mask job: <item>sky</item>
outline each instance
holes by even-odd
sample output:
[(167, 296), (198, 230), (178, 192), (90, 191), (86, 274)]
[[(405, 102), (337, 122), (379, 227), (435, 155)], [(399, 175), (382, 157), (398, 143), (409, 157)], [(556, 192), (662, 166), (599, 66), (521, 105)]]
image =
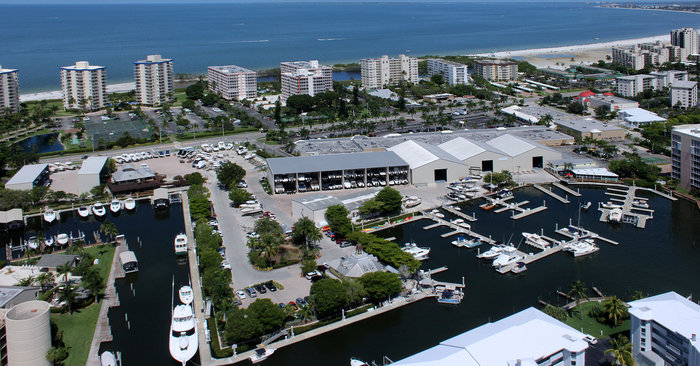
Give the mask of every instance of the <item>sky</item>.
[[(442, 3), (449, 2), (484, 2), (485, 0), (386, 0), (379, 1), (363, 0), (0, 0), (0, 5), (5, 4), (22, 4), (26, 5), (35, 4), (136, 4), (156, 4), (179, 3), (190, 3), (194, 4), (209, 3), (248, 3), (271, 2), (316, 2), (320, 3), (327, 2), (422, 2), (426, 3), (433, 2), (438, 2)], [(692, 0), (683, 1), (673, 0), (666, 0), (652, 1), (646, 0), (642, 1), (638, 0), (620, 0), (617, 2), (630, 3), (653, 2), (653, 3), (676, 2), (687, 2)], [(592, 2), (589, 0), (534, 0), (540, 2)], [(533, 0), (486, 0), (492, 2), (496, 1), (501, 2), (527, 2)]]

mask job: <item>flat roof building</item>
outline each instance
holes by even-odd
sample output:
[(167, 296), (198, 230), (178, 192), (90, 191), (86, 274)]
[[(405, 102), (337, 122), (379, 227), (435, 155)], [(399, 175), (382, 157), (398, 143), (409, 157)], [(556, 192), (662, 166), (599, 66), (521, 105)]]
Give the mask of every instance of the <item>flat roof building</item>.
[(38, 298), (40, 287), (30, 286), (0, 286), (0, 308), (7, 309), (11, 308), (16, 305), (25, 302), (35, 300)]
[(663, 294), (629, 302), (630, 330), (633, 356), (640, 366), (663, 365), (677, 365), (700, 366), (700, 343), (697, 336), (700, 331), (700, 305), (674, 292), (669, 292)]
[(438, 74), (442, 76), (445, 83), (452, 85), (464, 84), (468, 83), (469, 77), (467, 65), (451, 61), (440, 59), (428, 59), (427, 61), (428, 75), (436, 75)]
[(49, 173), (48, 164), (30, 164), (22, 167), (5, 185), (5, 189), (18, 190), (31, 190), (32, 188), (45, 185), (48, 181), (49, 177)]
[[(698, 34), (696, 30), (687, 27), (680, 29), (672, 30), (670, 33), (671, 40), (671, 44), (679, 47), (686, 50), (685, 56), (687, 57), (694, 54), (698, 54), (699, 52)], [(680, 61), (686, 61), (684, 59)]]
[(486, 324), (441, 342), (436, 346), (391, 364), (397, 366), (417, 366), (421, 365), (462, 366), (536, 366), (563, 365), (567, 366), (584, 365), (588, 343), (584, 340), (585, 334), (553, 318), (534, 308), (529, 308), (493, 323)]
[(281, 100), (286, 103), (286, 100), (293, 95), (307, 95), (314, 96), (317, 94), (332, 90), (332, 80), (333, 82), (332, 68), (328, 66), (320, 66), (317, 60), (312, 60), (308, 61), (280, 62), (281, 82)]
[(310, 193), (297, 197), (292, 200), (292, 216), (296, 218), (306, 217), (317, 223), (319, 223), (325, 220), (325, 212), (328, 207), (339, 204), (344, 206), (350, 212), (352, 216), (358, 216), (357, 211), (362, 204), (376, 196), (380, 189), (378, 188), (370, 188), (368, 189), (337, 197), (322, 193)]
[(78, 178), (78, 191), (81, 193), (90, 192), (91, 189), (101, 184), (105, 177), (105, 165), (108, 159), (107, 157), (91, 156), (85, 160), (77, 174)]
[(19, 94), (18, 69), (5, 69), (0, 64), (0, 116), (4, 113), (6, 109), (9, 109), (10, 113), (18, 113), (20, 108)]
[(474, 60), (474, 74), (489, 81), (507, 81), (516, 80), (518, 75), (518, 65), (517, 61), (492, 59), (482, 59), (478, 60)]
[(372, 89), (383, 88), (389, 85), (396, 85), (403, 81), (414, 83), (418, 82), (418, 59), (401, 54), (397, 57), (393, 58), (384, 55), (379, 58), (368, 58), (360, 60), (362, 83), (362, 87)]
[(7, 348), (7, 355), (8, 365), (26, 365), (49, 366), (50, 364), (46, 357), (46, 353), (51, 347), (50, 304), (44, 301), (34, 300), (21, 303), (11, 308), (5, 315), (5, 324)]
[(613, 95), (599, 94), (586, 97), (579, 97), (579, 101), (585, 106), (589, 108), (594, 110), (601, 106), (605, 106), (612, 112), (616, 112), (621, 110), (637, 108), (639, 107), (639, 103), (635, 101), (619, 97)]
[(698, 86), (696, 81), (677, 81), (669, 86), (669, 94), (670, 104), (672, 108), (688, 109), (697, 106), (698, 102)]
[(136, 94), (138, 103), (144, 105), (157, 105), (174, 100), (173, 59), (163, 59), (160, 55), (148, 55), (146, 59), (134, 62), (134, 79), (136, 83)]
[(700, 124), (689, 124), (687, 125), (680, 125), (673, 127), (671, 139), (672, 167), (672, 178), (679, 180), (682, 187), (686, 189), (700, 189)]
[(618, 115), (629, 127), (637, 128), (657, 122), (664, 122), (667, 120), (659, 116), (655, 113), (645, 110), (641, 108), (631, 108), (618, 111)]
[(0, 211), (0, 229), (5, 231), (18, 229), (24, 227), (23, 212), (21, 208), (14, 208), (7, 211)]
[(256, 72), (236, 65), (228, 65), (224, 66), (208, 66), (208, 78), (210, 90), (221, 95), (225, 100), (232, 100), (255, 99), (257, 96), (257, 81)]
[(621, 95), (624, 97), (633, 97), (647, 90), (657, 90), (657, 79), (655, 76), (646, 74), (640, 74), (636, 75), (616, 77), (616, 88), (617, 94)]
[(105, 67), (101, 66), (90, 65), (88, 61), (78, 61), (75, 65), (60, 67), (64, 109), (73, 109), (94, 110), (102, 108), (106, 105), (106, 74)]

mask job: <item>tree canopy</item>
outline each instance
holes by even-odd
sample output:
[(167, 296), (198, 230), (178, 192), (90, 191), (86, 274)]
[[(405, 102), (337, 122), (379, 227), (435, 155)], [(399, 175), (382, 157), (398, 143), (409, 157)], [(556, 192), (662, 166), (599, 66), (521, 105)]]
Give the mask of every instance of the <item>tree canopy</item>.
[(398, 275), (398, 274), (387, 272), (371, 272), (365, 274), (359, 279), (363, 286), (363, 287), (370, 299), (377, 301), (381, 301), (392, 295), (399, 293), (402, 288), (402, 283)]
[(332, 231), (342, 237), (346, 236), (352, 231), (352, 227), (350, 219), (348, 218), (349, 212), (342, 204), (332, 205), (333, 206), (328, 207), (325, 213), (325, 218), (331, 228)]
[(324, 278), (312, 284), (310, 291), (310, 301), (316, 310), (319, 317), (320, 318), (339, 313), (348, 303), (348, 296), (346, 290), (339, 280), (328, 278)]
[(225, 162), (216, 170), (217, 178), (222, 185), (228, 190), (229, 190), (233, 187), (241, 180), (245, 177), (246, 171), (240, 166), (234, 163), (230, 162)]
[(401, 193), (397, 190), (393, 188), (389, 187), (385, 187), (376, 194), (375, 199), (382, 204), (382, 208), (385, 213), (400, 211), (402, 203), (402, 197)]

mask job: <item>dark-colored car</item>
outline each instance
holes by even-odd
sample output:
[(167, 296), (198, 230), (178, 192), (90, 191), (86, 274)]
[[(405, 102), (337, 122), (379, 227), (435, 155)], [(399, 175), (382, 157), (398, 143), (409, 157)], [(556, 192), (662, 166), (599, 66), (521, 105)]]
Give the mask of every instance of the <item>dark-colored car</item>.
[(263, 294), (267, 292), (267, 289), (266, 291), (265, 286), (259, 284), (255, 286), (255, 288), (259, 293)]
[(301, 306), (302, 306), (306, 305), (306, 301), (302, 298), (300, 297), (296, 299), (296, 303), (300, 305)]
[(264, 283), (264, 287), (271, 292), (275, 292), (278, 290), (272, 281), (269, 281)]

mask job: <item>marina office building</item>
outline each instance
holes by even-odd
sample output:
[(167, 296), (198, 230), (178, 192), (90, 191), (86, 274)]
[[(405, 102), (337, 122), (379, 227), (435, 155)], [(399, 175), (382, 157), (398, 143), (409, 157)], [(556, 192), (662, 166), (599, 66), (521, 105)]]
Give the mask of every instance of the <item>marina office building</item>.
[(484, 59), (480, 60), (474, 60), (474, 74), (489, 81), (507, 81), (516, 80), (518, 75), (518, 63), (514, 61), (493, 59)]
[(697, 339), (700, 331), (700, 305), (697, 304), (674, 292), (669, 292), (663, 294), (629, 302), (630, 328), (633, 355), (639, 366), (673, 365), (700, 366), (700, 344)]
[(64, 108), (69, 109), (97, 110), (106, 106), (106, 74), (105, 67), (101, 66), (90, 65), (88, 61), (78, 61), (75, 65), (62, 67), (60, 69)]
[(391, 365), (400, 366), (437, 365), (446, 366), (476, 366), (487, 365), (510, 366), (548, 366), (552, 365), (573, 366), (585, 366), (586, 351), (590, 345), (584, 340), (585, 334), (532, 307), (493, 323), (486, 324), (441, 342), (436, 346), (396, 362)]
[(418, 59), (401, 54), (397, 57), (393, 58), (384, 55), (379, 58), (369, 58), (360, 60), (361, 69), (362, 85), (364, 88), (375, 89), (383, 88), (388, 85), (395, 85), (402, 81), (406, 81), (412, 83), (418, 83)]
[(332, 90), (332, 68), (328, 66), (320, 66), (318, 60), (312, 60), (308, 61), (280, 62), (281, 82), (281, 100), (286, 103), (286, 100), (293, 95), (307, 95), (314, 96), (317, 94)]
[(253, 99), (257, 97), (257, 83), (256, 72), (236, 65), (228, 65), (226, 66), (208, 66), (208, 73), (209, 89), (214, 92), (221, 95), (225, 100), (234, 100)]
[(680, 181), (680, 185), (686, 189), (700, 189), (700, 124), (695, 124), (691, 125), (683, 125), (675, 126), (672, 131), (671, 145), (672, 157), (672, 177)]
[(468, 83), (469, 78), (467, 65), (451, 61), (439, 59), (428, 59), (427, 62), (428, 74), (432, 76), (437, 74), (442, 75), (443, 79), (447, 84), (451, 85), (464, 84)]
[(174, 99), (174, 91), (173, 64), (172, 59), (165, 59), (158, 55), (148, 55), (145, 60), (136, 61), (134, 64), (134, 77), (136, 84), (136, 94), (138, 103), (144, 105), (158, 105), (170, 101)]
[(18, 113), (20, 108), (19, 96), (18, 69), (4, 69), (0, 64), (0, 114), (1, 116), (8, 107), (11, 114), (12, 113)]

